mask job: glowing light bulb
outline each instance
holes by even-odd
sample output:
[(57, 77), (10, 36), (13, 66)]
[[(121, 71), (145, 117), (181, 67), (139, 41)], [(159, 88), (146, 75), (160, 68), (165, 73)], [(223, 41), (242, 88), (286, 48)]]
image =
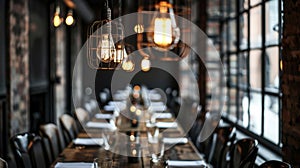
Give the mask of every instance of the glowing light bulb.
[(144, 57), (142, 61), (141, 62), (141, 67), (142, 71), (146, 72), (150, 70), (151, 66), (151, 63), (148, 57)]
[(69, 26), (73, 25), (74, 23), (73, 13), (72, 10), (69, 10), (69, 11), (65, 20), (65, 23)]
[(58, 5), (56, 8), (56, 10), (53, 17), (53, 23), (54, 27), (59, 27), (61, 24), (63, 20), (60, 16), (60, 9)]
[(132, 60), (128, 59), (125, 59), (125, 60), (122, 65), (122, 68), (124, 71), (131, 72), (135, 69), (134, 68), (135, 65)]
[(122, 62), (122, 61), (125, 56), (127, 57), (127, 54), (124, 47), (122, 46), (124, 45), (118, 44), (117, 47), (116, 52), (116, 56), (114, 58), (114, 62), (118, 63)]
[(161, 1), (158, 6), (159, 12), (158, 16), (154, 18), (154, 23), (153, 28), (154, 26), (153, 35), (153, 41), (158, 47), (171, 49), (178, 43), (180, 36), (180, 31), (178, 27), (177, 26), (172, 5), (173, 4), (168, 3), (164, 1)]
[(98, 59), (102, 62), (107, 63), (113, 60), (114, 60), (115, 54), (116, 52), (112, 36), (111, 34), (102, 34), (101, 38), (98, 44), (98, 46), (96, 52)]

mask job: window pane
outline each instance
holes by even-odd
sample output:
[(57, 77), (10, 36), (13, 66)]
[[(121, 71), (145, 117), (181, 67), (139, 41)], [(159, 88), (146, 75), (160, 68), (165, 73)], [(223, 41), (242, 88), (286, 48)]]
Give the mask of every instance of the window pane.
[(217, 22), (208, 22), (208, 23), (207, 27), (208, 25), (207, 34), (210, 35), (218, 35), (219, 33), (219, 23)]
[(221, 39), (222, 37), (222, 41), (221, 41), (223, 46), (221, 47), (223, 47), (223, 51), (227, 51), (228, 50), (227, 45), (228, 47), (227, 42), (227, 31), (228, 27), (226, 22), (222, 27), (222, 32), (221, 37), (222, 35)]
[(249, 122), (248, 117), (249, 117), (248, 112), (249, 105), (249, 101), (248, 97), (247, 92), (243, 91), (240, 91), (240, 104), (239, 102), (240, 106), (240, 115), (239, 119), (240, 121), (240, 125), (246, 128), (247, 128)]
[(248, 17), (247, 13), (244, 13), (244, 14), (240, 16), (240, 30), (239, 28), (240, 32), (240, 47), (241, 51), (242, 49), (246, 49), (248, 44), (248, 27), (247, 29), (248, 25)]
[(254, 132), (259, 135), (261, 134), (262, 115), (262, 97), (261, 93), (257, 93), (253, 92), (250, 95), (250, 107), (249, 105), (250, 111), (250, 130)]
[(241, 8), (242, 10), (247, 9), (249, 8), (249, 4), (248, 6), (249, 0), (241, 0)]
[(222, 0), (224, 1), (220, 1), (221, 5), (221, 10), (222, 8), (221, 13), (222, 11), (221, 16), (221, 17), (224, 16), (222, 17), (227, 17), (227, 0)]
[(229, 117), (234, 123), (237, 119), (237, 115), (236, 111), (237, 113), (236, 104), (236, 93), (237, 93), (236, 89), (229, 89), (228, 92), (229, 90), (229, 95), (230, 95), (229, 99), (228, 103), (229, 101), (228, 109), (229, 107)]
[(266, 14), (265, 18), (266, 22), (265, 22), (266, 40), (266, 45), (277, 44), (278, 44), (278, 35), (279, 37), (278, 30), (278, 13), (279, 15), (278, 6), (278, 2), (277, 0), (273, 0), (271, 1), (266, 3)]
[(229, 10), (228, 8), (229, 12), (229, 16), (232, 17), (236, 16), (236, 0), (228, 0), (228, 4), (229, 2), (228, 6)]
[(48, 46), (49, 46), (48, 41), (48, 19), (47, 21), (48, 15), (48, 11), (44, 9), (48, 8), (47, 4), (42, 2), (43, 1), (33, 1), (35, 2), (30, 1), (30, 29), (29, 33), (30, 65), (30, 86), (32, 87), (47, 86), (48, 82), (49, 71), (48, 70), (49, 64), (48, 57), (49, 59)]
[(266, 95), (265, 97), (264, 108), (264, 137), (277, 144), (279, 139), (279, 102), (278, 97)]
[(243, 95), (241, 95), (241, 101), (242, 117), (242, 123), (241, 125), (245, 127), (248, 127), (250, 117), (249, 119), (249, 112), (248, 114), (249, 106), (249, 101), (250, 101), (246, 92), (245, 91)]
[(261, 0), (250, 0), (250, 5), (252, 6), (257, 4), (261, 2)]
[(250, 40), (251, 42), (250, 47), (253, 48), (261, 47), (261, 33), (262, 35), (261, 27), (262, 29), (261, 22), (262, 24), (261, 17), (261, 6), (257, 6), (259, 7), (252, 8), (250, 11)]
[(266, 50), (266, 54), (265, 59), (266, 57), (265, 70), (265, 86), (266, 90), (276, 92), (278, 93), (279, 91), (279, 48), (277, 47), (273, 47), (271, 48), (267, 48)]
[(229, 37), (229, 43), (230, 51), (236, 51), (236, 20), (230, 20), (229, 23), (229, 34), (228, 39)]
[(245, 52), (246, 53), (241, 53), (239, 56), (239, 72), (238, 70), (239, 74), (239, 86), (243, 88), (246, 88), (248, 82), (247, 81), (247, 53)]
[(228, 58), (227, 54), (226, 56), (224, 56), (222, 61), (224, 62), (222, 62), (223, 64), (224, 69), (223, 67), (224, 70), (224, 73), (227, 77), (228, 73), (228, 69), (229, 67), (227, 63)]
[(261, 73), (262, 75), (261, 66), (261, 51), (259, 50), (251, 50), (250, 53), (249, 61), (251, 62), (249, 63), (250, 69), (250, 85), (252, 89), (256, 89), (260, 90), (261, 88)]
[(207, 10), (208, 14), (208, 17), (218, 17), (219, 15), (219, 10), (220, 12), (219, 7), (219, 0), (209, 0), (211, 1), (207, 1), (209, 10)]
[(237, 68), (237, 56), (235, 55), (230, 55), (230, 84), (236, 86), (237, 84), (237, 80), (236, 76), (237, 78), (236, 74), (238, 73)]

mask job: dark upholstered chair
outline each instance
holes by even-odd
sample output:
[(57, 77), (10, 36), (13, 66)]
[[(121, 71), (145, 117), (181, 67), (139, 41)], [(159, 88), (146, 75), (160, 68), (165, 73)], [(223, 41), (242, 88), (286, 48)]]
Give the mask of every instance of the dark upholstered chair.
[(48, 143), (50, 151), (50, 154), (48, 150), (47, 154), (48, 156), (48, 160), (51, 164), (53, 162), (55, 158), (57, 158), (59, 154), (64, 148), (64, 144), (61, 143), (65, 143), (62, 141), (62, 137), (60, 137), (59, 131), (57, 126), (56, 125), (52, 123), (47, 123), (49, 124), (41, 125), (40, 128), (40, 134), (45, 140), (47, 145)]
[(83, 130), (83, 125), (84, 125), (88, 122), (90, 118), (89, 114), (85, 109), (81, 108), (76, 108), (75, 112), (76, 122), (77, 120), (76, 124), (77, 122), (77, 128), (81, 128), (79, 129)]
[(258, 149), (258, 144), (257, 140), (250, 138), (246, 138), (244, 139), (243, 139), (236, 141), (232, 148), (232, 149), (230, 152), (230, 168), (249, 168), (254, 167), (255, 161), (257, 155)]
[(259, 168), (291, 168), (291, 165), (285, 162), (281, 161), (273, 160), (269, 160), (271, 161), (267, 161), (260, 165)]
[(0, 158), (0, 168), (8, 168), (8, 164), (7, 163), (4, 159)]
[(224, 168), (228, 166), (227, 163), (226, 157), (229, 150), (235, 139), (236, 135), (236, 131), (235, 127), (229, 126), (220, 126), (222, 127), (217, 127), (213, 135), (213, 142), (211, 151), (212, 149), (212, 154), (208, 161), (215, 167), (221, 168), (224, 167)]
[(17, 164), (18, 167), (27, 168), (46, 168), (45, 154), (43, 149), (41, 137), (36, 135), (32, 133), (23, 133), (15, 135), (11, 139), (11, 144)]
[(65, 141), (65, 144), (69, 144), (74, 138), (76, 138), (77, 135), (79, 131), (77, 127), (75, 119), (71, 116), (67, 114), (63, 114), (60, 118), (60, 124), (62, 129), (62, 133)]

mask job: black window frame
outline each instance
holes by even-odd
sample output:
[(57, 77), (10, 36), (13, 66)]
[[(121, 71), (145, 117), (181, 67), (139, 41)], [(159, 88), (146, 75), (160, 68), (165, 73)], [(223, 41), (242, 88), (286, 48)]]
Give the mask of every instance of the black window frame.
[[(282, 0), (262, 0), (256, 4), (251, 5), (251, 0), (248, 0), (248, 8), (241, 10), (241, 6), (244, 1), (242, 0), (233, 1), (225, 0), (227, 1), (219, 0), (220, 9), (220, 32), (219, 37), (220, 53), (223, 64), (226, 64), (226, 72), (227, 83), (224, 84), (227, 89), (226, 97), (227, 97), (226, 107), (227, 107), (222, 116), (223, 120), (237, 127), (238, 130), (254, 138), (258, 139), (260, 143), (281, 156), (282, 138), (282, 100), (281, 81), (279, 84), (278, 92), (266, 88), (265, 76), (266, 70), (266, 61), (265, 57), (267, 57), (266, 50), (272, 47), (278, 47), (278, 64), (279, 80), (281, 79), (282, 73), (280, 67), (282, 56), (281, 52), (282, 48), (281, 40), (282, 34), (282, 15), (283, 11), (282, 6)], [(247, 127), (245, 127), (240, 123), (241, 99), (240, 92), (244, 92), (250, 101), (251, 92), (259, 93), (262, 97), (261, 108), (262, 115), (261, 113), (261, 133), (259, 134), (252, 131), (249, 128), (250, 118)], [(278, 98), (278, 120), (279, 124), (278, 137), (278, 143), (275, 143), (264, 137), (265, 130), (264, 129), (264, 121), (265, 97), (266, 95)], [(272, 1), (276, 1), (278, 4), (278, 25), (277, 29), (278, 33), (278, 40), (277, 44), (266, 44), (266, 4)], [(261, 50), (261, 89), (259, 90), (251, 88), (250, 83), (250, 59), (249, 61), (250, 53), (252, 50)], [(255, 8), (261, 8), (261, 47), (251, 47), (250, 25), (251, 19), (250, 11)], [(243, 14), (247, 14), (247, 47), (241, 48), (242, 41), (238, 38), (241, 34), (240, 23), (240, 18), (243, 17)], [(246, 68), (247, 77), (246, 84), (240, 84), (241, 82), (239, 74), (241, 54), (246, 54)], [(234, 45), (235, 50), (230, 50), (230, 27), (228, 26), (230, 21), (235, 21), (235, 36), (236, 41)], [(236, 74), (230, 65), (235, 64), (229, 58), (236, 55), (236, 67), (237, 71)], [(231, 118), (229, 112), (235, 111), (236, 120)], [(231, 100), (232, 93), (229, 90), (235, 90), (235, 100)], [(236, 2), (234, 11), (230, 8), (233, 2)], [(234, 83), (231, 79), (232, 77), (236, 79)], [(226, 30), (223, 29), (224, 25), (227, 25)], [(250, 108), (248, 108), (248, 114), (250, 114)], [(235, 15), (230, 15), (233, 11)], [(231, 107), (233, 103), (236, 107)], [(224, 43), (226, 43), (226, 47), (224, 47)], [(223, 33), (227, 36), (225, 38)]]

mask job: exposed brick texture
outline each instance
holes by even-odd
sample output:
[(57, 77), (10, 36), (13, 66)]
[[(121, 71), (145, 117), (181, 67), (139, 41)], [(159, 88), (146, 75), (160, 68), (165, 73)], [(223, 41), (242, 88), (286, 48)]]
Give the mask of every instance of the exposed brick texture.
[(300, 167), (300, 0), (284, 0), (284, 13), (283, 38), (282, 42), (283, 48), (283, 74), (282, 78), (283, 104), (283, 139), (282, 137), (283, 145), (283, 159), (291, 164), (295, 167)]

